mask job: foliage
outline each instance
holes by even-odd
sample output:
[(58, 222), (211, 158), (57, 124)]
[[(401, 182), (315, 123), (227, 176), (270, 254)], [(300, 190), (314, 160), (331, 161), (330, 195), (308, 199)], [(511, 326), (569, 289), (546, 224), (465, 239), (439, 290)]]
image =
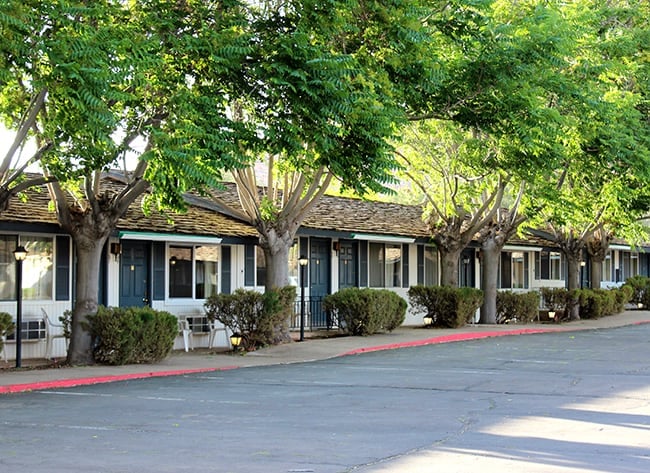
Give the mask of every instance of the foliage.
[(231, 294), (216, 294), (207, 299), (204, 305), (206, 315), (211, 320), (217, 320), (234, 333), (239, 333), (243, 336), (242, 346), (245, 350), (250, 351), (260, 347), (281, 342), (275, 337), (279, 327), (285, 327), (288, 323), (296, 295), (294, 286), (286, 286), (282, 288), (261, 293), (251, 290), (237, 289)]
[(532, 291), (524, 293), (517, 293), (510, 291), (497, 291), (497, 322), (506, 323), (514, 322), (529, 323), (535, 320), (539, 314), (539, 310), (540, 294), (536, 291)]
[(89, 331), (93, 339), (93, 349), (95, 361), (112, 365), (158, 362), (168, 356), (172, 349), (178, 330), (176, 317), (168, 312), (159, 311), (146, 307), (117, 308), (100, 306), (96, 314), (89, 317)]
[(386, 289), (354, 288), (347, 288), (325, 297), (323, 301), (323, 309), (331, 312), (338, 321), (339, 329), (349, 334), (363, 336), (386, 331), (390, 332), (401, 325), (404, 321), (407, 307), (406, 301), (394, 292)]
[[(5, 337), (10, 334), (14, 332), (15, 326), (12, 316), (8, 313), (4, 312), (0, 312), (0, 336)], [(0, 337), (0, 352), (3, 348), (3, 341)]]
[(540, 292), (543, 304), (549, 311), (565, 311), (567, 307), (569, 296), (568, 292), (566, 288), (555, 288), (541, 287)]
[(624, 308), (625, 304), (628, 300), (627, 297), (630, 293), (629, 289), (623, 289), (616, 288), (608, 290), (600, 289), (583, 289), (577, 291), (579, 306), (579, 313), (581, 318), (588, 319), (596, 319), (605, 316), (621, 312)]
[(408, 292), (409, 301), (415, 312), (424, 312), (433, 319), (433, 326), (447, 328), (455, 328), (463, 326), (472, 320), (483, 301), (483, 292), (478, 289), (466, 287), (458, 288), (446, 286), (412, 286)]
[(650, 298), (650, 294), (646, 295), (649, 291), (650, 287), (650, 278), (641, 275), (637, 275), (629, 278), (625, 281), (624, 287), (629, 287), (632, 291), (632, 296), (630, 299), (631, 302), (638, 303), (645, 305), (644, 300)]

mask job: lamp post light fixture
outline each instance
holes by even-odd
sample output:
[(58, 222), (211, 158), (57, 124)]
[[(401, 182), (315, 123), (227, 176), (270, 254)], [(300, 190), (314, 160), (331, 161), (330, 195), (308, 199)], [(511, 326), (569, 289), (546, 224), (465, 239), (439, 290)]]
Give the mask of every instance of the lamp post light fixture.
[(305, 270), (309, 261), (304, 255), (299, 258), (300, 272), (301, 303), (300, 306), (300, 341), (304, 341), (305, 310)]
[(26, 258), (28, 252), (22, 245), (17, 247), (13, 253), (16, 261), (16, 301), (17, 305), (16, 320), (16, 333), (15, 337), (16, 341), (16, 358), (15, 363), (16, 368), (21, 368), (22, 348), (22, 268), (23, 262)]
[(556, 312), (554, 311), (548, 311), (548, 315), (549, 319), (554, 320), (555, 318)]
[(232, 346), (234, 351), (238, 350), (242, 342), (242, 338), (243, 338), (241, 334), (237, 332), (236, 332), (231, 335), (230, 336), (230, 342)]

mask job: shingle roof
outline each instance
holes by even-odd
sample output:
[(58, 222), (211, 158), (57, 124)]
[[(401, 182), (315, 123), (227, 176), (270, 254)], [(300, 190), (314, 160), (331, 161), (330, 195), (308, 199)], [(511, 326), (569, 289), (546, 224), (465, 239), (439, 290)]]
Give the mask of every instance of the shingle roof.
[[(210, 210), (191, 205), (186, 213), (169, 213), (165, 215), (155, 211), (146, 216), (142, 209), (142, 197), (139, 197), (117, 224), (117, 230), (135, 230), (151, 232), (188, 234), (225, 237), (257, 237), (257, 231), (249, 225), (233, 218)], [(26, 200), (12, 199), (8, 209), (0, 214), (0, 222), (41, 223), (58, 224), (55, 212), (49, 209), (50, 198), (45, 185), (26, 192)], [(116, 190), (122, 185), (116, 181), (111, 180), (104, 183)]]

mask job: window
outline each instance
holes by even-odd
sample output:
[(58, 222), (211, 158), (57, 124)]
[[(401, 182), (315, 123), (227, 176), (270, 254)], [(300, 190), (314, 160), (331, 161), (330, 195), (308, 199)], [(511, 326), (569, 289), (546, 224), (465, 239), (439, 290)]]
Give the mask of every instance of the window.
[(219, 284), (218, 277), (219, 265), (218, 267), (220, 247), (207, 245), (191, 247), (169, 246), (169, 298), (189, 298), (204, 299), (218, 292)]
[(605, 259), (602, 263), (602, 269), (603, 281), (613, 281), (612, 272), (612, 268), (613, 264), (611, 251), (608, 251), (605, 257)]
[[(22, 296), (24, 300), (51, 300), (53, 296), (53, 239), (46, 237), (28, 237), (21, 237), (20, 242), (28, 251), (27, 256), (23, 264), (22, 289)], [(0, 241), (0, 273), (2, 277), (0, 281), (0, 300), (16, 300), (16, 284), (15, 279), (16, 267), (15, 257), (13, 253), (17, 245), (17, 240), (15, 236), (1, 236)]]
[(526, 274), (527, 260), (526, 255), (522, 252), (514, 252), (511, 254), (512, 274), (512, 288), (524, 288), (528, 287)]
[(424, 269), (425, 277), (424, 282), (426, 286), (433, 286), (438, 285), (439, 281), (438, 270), (438, 254), (436, 248), (431, 246), (424, 246)]
[(631, 277), (635, 276), (639, 274), (639, 262), (638, 253), (623, 252), (623, 279), (624, 281)]
[(289, 285), (298, 286), (300, 285), (299, 262), (299, 246), (296, 241), (293, 246), (289, 249), (288, 266), (288, 273)]
[(29, 237), (27, 238), (21, 238), (21, 242), (28, 251), (27, 256), (23, 264), (23, 300), (51, 300), (53, 297), (53, 239), (44, 237)]
[(397, 245), (374, 243), (369, 243), (369, 283), (370, 287), (401, 287), (401, 245)]
[(562, 271), (562, 260), (561, 253), (550, 251), (541, 251), (536, 254), (535, 265), (535, 278), (543, 280), (560, 280), (563, 278)]
[(256, 246), (256, 286), (264, 286), (266, 283), (266, 278), (267, 272), (265, 256), (263, 249), (259, 246)]
[(15, 236), (0, 236), (0, 275), (2, 276), (0, 279), (0, 300), (16, 300), (16, 285), (15, 278), (16, 274), (15, 263), (15, 259), (13, 252), (16, 248), (16, 242), (17, 240)]
[(196, 299), (203, 299), (209, 297), (218, 293), (218, 275), (219, 247), (215, 246), (201, 246), (195, 248), (196, 272)]

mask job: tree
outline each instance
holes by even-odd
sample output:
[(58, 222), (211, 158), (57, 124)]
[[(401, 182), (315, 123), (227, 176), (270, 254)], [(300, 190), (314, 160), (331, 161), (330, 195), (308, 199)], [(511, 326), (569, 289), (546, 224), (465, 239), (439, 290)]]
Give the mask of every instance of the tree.
[[(212, 186), (220, 179), (222, 170), (231, 167), (241, 159), (240, 143), (255, 139), (255, 135), (240, 123), (233, 121), (228, 106), (242, 80), (239, 65), (249, 49), (242, 6), (234, 2), (222, 3), (195, 1), (169, 2), (162, 0), (131, 2), (105, 0), (101, 2), (65, 1), (56, 3), (33, 1), (13, 9), (21, 14), (8, 21), (11, 32), (31, 45), (17, 61), (15, 82), (23, 105), (45, 88), (47, 93), (32, 129), (39, 147), (52, 143), (48, 153), (41, 160), (60, 224), (74, 239), (77, 254), (76, 297), (72, 317), (72, 333), (68, 361), (75, 364), (92, 362), (90, 337), (84, 328), (87, 316), (96, 312), (98, 299), (100, 258), (106, 239), (128, 207), (146, 192), (148, 210), (163, 208), (183, 210), (183, 190)], [(102, 187), (101, 171), (120, 164), (127, 154), (135, 154), (137, 165), (132, 171), (123, 171), (124, 187)], [(141, 149), (135, 149), (134, 144), (139, 138), (146, 143)]]
[(457, 286), (459, 258), (462, 251), (488, 223), (492, 221), (500, 208), (509, 179), (507, 175), (489, 170), (488, 162), (494, 159), (495, 149), (490, 147), (486, 139), (476, 134), (463, 131), (461, 127), (451, 122), (429, 121), (411, 127), (405, 142), (408, 146), (401, 149), (400, 154), (407, 177), (418, 186), (425, 197), (425, 217), (429, 224), (431, 235), (440, 255), (441, 265), (441, 285), (446, 286)]
[[(385, 184), (395, 181), (391, 174), (395, 166), (390, 139), (395, 136), (395, 125), (405, 121), (404, 97), (406, 93), (403, 84), (422, 85), (428, 80), (427, 75), (418, 75), (417, 51), (425, 47), (425, 37), (417, 36), (423, 28), (418, 19), (421, 13), (416, 2), (364, 2), (297, 0), (286, 2), (259, 2), (259, 9), (251, 9), (251, 23), (255, 30), (256, 48), (243, 65), (251, 85), (250, 91), (238, 101), (239, 118), (260, 130), (265, 152), (251, 153), (251, 167), (234, 172), (239, 196), (239, 208), (229, 207), (230, 211), (254, 225), (260, 233), (260, 245), (265, 253), (267, 269), (266, 289), (273, 289), (288, 284), (288, 253), (297, 231), (308, 212), (336, 178), (344, 189), (350, 189), (361, 195), (369, 191), (385, 191)], [(267, 181), (259, 184), (253, 170), (256, 163), (263, 163), (267, 171)], [(223, 205), (228, 205), (216, 192), (215, 198)]]
[[(604, 3), (594, 2), (578, 2), (566, 10), (579, 24), (582, 38), (573, 59), (574, 65), (567, 73), (574, 93), (565, 95), (559, 107), (570, 112), (573, 119), (567, 128), (562, 165), (558, 166), (553, 179), (535, 188), (534, 222), (539, 225), (548, 223), (553, 238), (566, 256), (568, 269), (567, 287), (571, 290), (580, 287), (580, 263), (586, 248), (594, 257), (591, 280), (596, 287), (600, 284), (599, 264), (606, 253), (608, 242), (614, 235), (636, 243), (646, 237), (638, 219), (646, 213), (648, 200), (646, 194), (649, 175), (650, 129), (647, 116), (647, 61), (642, 60), (648, 49), (648, 4), (622, 0)], [(570, 318), (579, 318), (576, 304)]]

